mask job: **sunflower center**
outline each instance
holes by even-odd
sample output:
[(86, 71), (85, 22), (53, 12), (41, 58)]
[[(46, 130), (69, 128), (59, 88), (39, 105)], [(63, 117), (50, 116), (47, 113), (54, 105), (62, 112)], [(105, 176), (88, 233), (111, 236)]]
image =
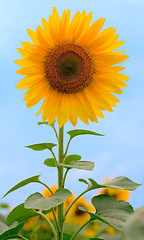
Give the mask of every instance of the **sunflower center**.
[(68, 93), (75, 93), (81, 91), (87, 86), (88, 86), (92, 78), (92, 77), (94, 70), (91, 63), (91, 59), (89, 55), (87, 54), (83, 48), (73, 44), (66, 44), (68, 45), (64, 45), (57, 47), (57, 48), (50, 51), (46, 57), (44, 65), (45, 67), (45, 75), (51, 87), (58, 91), (58, 92), (70, 94)]
[(79, 205), (76, 210), (75, 213), (76, 217), (77, 216), (85, 215), (85, 212), (79, 209), (79, 207), (85, 207), (83, 205)]

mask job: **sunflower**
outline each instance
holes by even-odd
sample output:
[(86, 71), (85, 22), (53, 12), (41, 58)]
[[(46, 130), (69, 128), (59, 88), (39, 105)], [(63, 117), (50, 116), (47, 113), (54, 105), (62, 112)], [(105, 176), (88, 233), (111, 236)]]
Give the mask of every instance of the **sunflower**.
[[(99, 191), (99, 194), (106, 194), (111, 196), (115, 198), (119, 201), (120, 200), (127, 201), (130, 197), (130, 192), (128, 190), (118, 189), (116, 189), (107, 187)], [(110, 180), (109, 178), (105, 178), (103, 182), (104, 183), (109, 182)]]
[(106, 19), (100, 18), (91, 25), (92, 13), (86, 15), (86, 11), (76, 13), (70, 22), (70, 10), (64, 10), (61, 19), (55, 7), (54, 6), (52, 13), (49, 17), (48, 21), (42, 18), (42, 27), (38, 26), (35, 33), (33, 30), (28, 29), (28, 33), (33, 43), (27, 42), (22, 42), (22, 48), (18, 48), (19, 53), (24, 57), (14, 62), (23, 67), (16, 72), (24, 77), (16, 87), (23, 90), (27, 89), (24, 100), (28, 108), (32, 107), (43, 99), (43, 101), (37, 115), (42, 112), (42, 121), (48, 120), (49, 126), (56, 118), (60, 128), (69, 120), (76, 127), (78, 118), (86, 124), (89, 124), (89, 120), (93, 122), (98, 122), (97, 117), (104, 117), (102, 110), (113, 111), (112, 107), (114, 107), (119, 100), (111, 93), (122, 94), (121, 88), (126, 87), (125, 81), (129, 80), (128, 77), (119, 72), (125, 68), (121, 66), (112, 66), (126, 60), (129, 56), (122, 54), (125, 51), (115, 51), (125, 42), (121, 40), (117, 41), (119, 35), (115, 34), (116, 30), (110, 27), (100, 32)]
[(94, 211), (94, 208), (91, 203), (87, 203), (86, 200), (86, 198), (82, 197), (80, 198), (79, 198), (71, 208), (67, 216), (66, 221), (68, 223), (74, 225), (80, 225), (84, 223), (89, 220), (89, 214), (79, 209), (79, 207), (83, 207), (89, 211), (92, 212)]

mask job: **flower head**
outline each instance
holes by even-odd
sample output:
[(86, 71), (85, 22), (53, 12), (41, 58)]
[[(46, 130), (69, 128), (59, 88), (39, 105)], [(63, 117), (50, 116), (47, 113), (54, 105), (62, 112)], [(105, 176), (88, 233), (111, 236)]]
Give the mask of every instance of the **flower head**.
[(104, 117), (102, 110), (113, 111), (112, 109), (119, 100), (111, 92), (118, 94), (122, 93), (121, 88), (128, 86), (123, 82), (128, 80), (129, 78), (119, 72), (125, 68), (123, 67), (114, 65), (126, 60), (129, 56), (122, 54), (125, 51), (114, 51), (118, 48), (125, 42), (121, 40), (117, 41), (119, 35), (114, 33), (117, 31), (111, 27), (101, 32), (105, 19), (101, 18), (90, 25), (92, 17), (92, 13), (86, 15), (86, 11), (76, 13), (70, 22), (70, 16), (71, 14), (69, 10), (64, 10), (61, 19), (55, 7), (51, 15), (49, 16), (49, 20), (42, 19), (43, 28), (39, 25), (35, 32), (28, 28), (28, 33), (33, 43), (26, 42), (22, 42), (22, 48), (17, 49), (24, 58), (14, 61), (22, 67), (17, 73), (25, 76), (16, 87), (19, 89), (28, 89), (24, 100), (28, 108), (32, 107), (37, 104), (40, 100), (44, 99), (40, 109), (37, 114), (42, 113), (42, 121), (48, 120), (49, 125), (56, 119), (61, 128), (68, 120), (75, 126), (77, 123), (78, 118), (87, 125), (89, 120), (93, 122), (98, 122), (97, 117)]

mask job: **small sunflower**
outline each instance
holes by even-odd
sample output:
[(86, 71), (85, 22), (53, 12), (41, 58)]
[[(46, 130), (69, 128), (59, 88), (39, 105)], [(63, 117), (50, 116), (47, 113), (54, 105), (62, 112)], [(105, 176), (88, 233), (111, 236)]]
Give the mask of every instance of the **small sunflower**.
[[(108, 188), (105, 188), (99, 191), (99, 194), (106, 194), (111, 196), (115, 198), (119, 201), (120, 200), (127, 201), (130, 197), (130, 192), (127, 190), (116, 189), (107, 187)], [(103, 183), (109, 182), (110, 180), (109, 178), (105, 178)]]
[(122, 94), (121, 88), (126, 87), (125, 81), (130, 79), (119, 72), (125, 68), (121, 66), (112, 66), (126, 60), (129, 56), (122, 54), (125, 51), (115, 51), (125, 42), (121, 40), (117, 41), (119, 35), (114, 33), (117, 31), (111, 27), (100, 32), (106, 19), (100, 18), (90, 25), (92, 17), (92, 13), (86, 15), (86, 11), (76, 13), (70, 22), (70, 10), (64, 10), (61, 19), (60, 17), (55, 7), (54, 7), (48, 21), (42, 18), (42, 23), (43, 27), (39, 26), (35, 31), (28, 29), (28, 33), (33, 43), (27, 42), (22, 42), (22, 48), (18, 48), (19, 53), (24, 57), (14, 62), (23, 67), (17, 71), (18, 74), (26, 76), (17, 85), (17, 89), (28, 89), (24, 100), (28, 108), (32, 107), (43, 99), (43, 102), (37, 115), (42, 112), (42, 121), (48, 120), (49, 126), (56, 118), (60, 128), (69, 120), (76, 127), (78, 118), (87, 125), (89, 120), (93, 122), (98, 122), (97, 117), (104, 117), (102, 110), (113, 111), (112, 109), (119, 100), (111, 93)]
[(80, 198), (76, 201), (76, 202), (71, 208), (67, 216), (66, 221), (68, 223), (74, 225), (80, 225), (84, 223), (89, 220), (89, 214), (85, 212), (80, 210), (79, 207), (83, 207), (89, 211), (92, 212), (94, 211), (94, 208), (91, 203), (87, 203), (86, 200), (86, 198), (82, 197)]

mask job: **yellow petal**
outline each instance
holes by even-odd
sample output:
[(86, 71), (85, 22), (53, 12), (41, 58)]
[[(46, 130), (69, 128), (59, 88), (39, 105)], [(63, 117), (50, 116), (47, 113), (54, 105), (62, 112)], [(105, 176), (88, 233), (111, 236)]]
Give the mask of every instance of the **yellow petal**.
[(22, 79), (19, 83), (20, 84), (16, 85), (17, 88), (23, 90), (29, 88), (35, 83), (42, 80), (43, 78), (43, 76), (41, 75), (35, 75), (31, 76), (27, 76)]
[(28, 31), (29, 36), (34, 43), (39, 45), (38, 37), (36, 33), (37, 32), (32, 31), (34, 30), (28, 29), (27, 28), (27, 33)]

